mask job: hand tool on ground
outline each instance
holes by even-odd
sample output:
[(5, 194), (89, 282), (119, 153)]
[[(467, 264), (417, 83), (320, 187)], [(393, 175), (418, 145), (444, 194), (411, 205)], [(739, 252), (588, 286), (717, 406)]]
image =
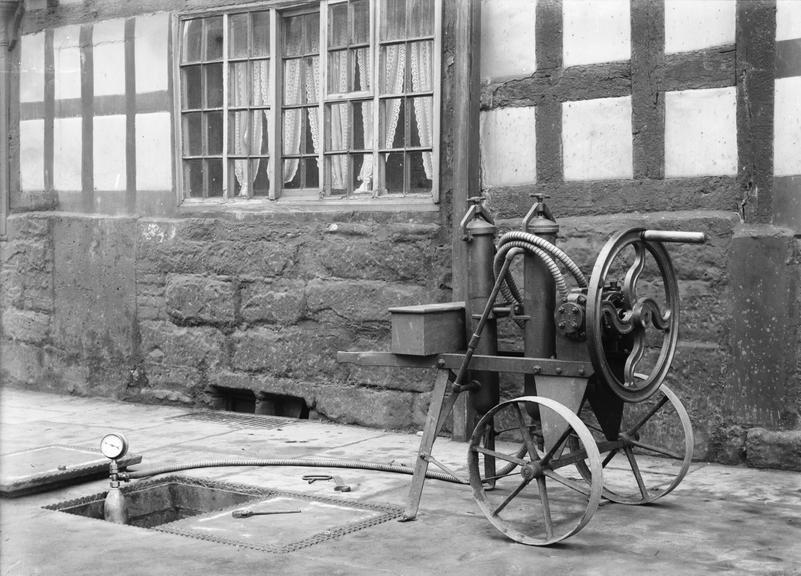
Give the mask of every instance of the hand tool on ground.
[(298, 509), (290, 510), (260, 511), (255, 511), (248, 509), (242, 509), (238, 510), (234, 510), (231, 515), (235, 518), (247, 518), (252, 516), (263, 515), (286, 514), (295, 513), (299, 513), (302, 511)]

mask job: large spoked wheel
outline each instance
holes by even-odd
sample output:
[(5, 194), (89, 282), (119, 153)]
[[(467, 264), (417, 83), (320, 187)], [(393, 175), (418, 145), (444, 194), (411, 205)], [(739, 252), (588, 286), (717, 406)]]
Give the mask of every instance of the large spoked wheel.
[[(602, 461), (604, 482), (603, 497), (616, 503), (636, 505), (651, 503), (671, 492), (679, 485), (689, 469), (692, 460), (694, 441), (692, 428), (688, 414), (676, 395), (663, 383), (656, 393), (642, 403), (624, 403), (620, 430), (617, 438), (607, 439), (593, 415), (583, 411), (582, 417), (595, 438), (603, 457)], [(594, 476), (589, 466), (583, 461), (576, 464), (583, 478), (589, 479)]]
[[(468, 454), (468, 465), (473, 496), (485, 515), (495, 527), (511, 539), (524, 544), (542, 546), (558, 542), (576, 533), (587, 524), (599, 505), (603, 484), (601, 460), (591, 433), (576, 414), (561, 404), (550, 399), (534, 396), (526, 396), (507, 401), (495, 406), (479, 421), (471, 437)], [(545, 445), (540, 422), (532, 419), (534, 405), (538, 406), (541, 419), (558, 424), (558, 436), (551, 446)], [(586, 480), (576, 473), (574, 465), (581, 461), (587, 474)], [(486, 437), (494, 437), (494, 446), (485, 446)], [(487, 433), (489, 426), (497, 426), (492, 435)], [(487, 470), (496, 470), (491, 477)]]
[[(606, 381), (613, 392), (626, 402), (638, 402), (648, 397), (658, 389), (669, 369), (675, 352), (678, 335), (678, 290), (677, 281), (669, 255), (661, 243), (642, 240), (643, 229), (630, 229), (616, 234), (609, 240), (600, 253), (592, 272), (588, 288), (588, 295), (586, 332), (591, 360), (597, 373)], [(635, 371), (647, 374), (644, 379), (635, 378)], [(637, 290), (644, 286), (649, 295), (640, 295)], [(621, 369), (614, 369), (612, 365), (620, 365)]]

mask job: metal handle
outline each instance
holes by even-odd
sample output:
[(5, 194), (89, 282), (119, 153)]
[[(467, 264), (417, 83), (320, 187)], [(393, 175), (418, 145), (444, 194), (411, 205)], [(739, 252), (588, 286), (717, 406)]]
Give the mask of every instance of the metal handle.
[(671, 231), (663, 230), (643, 230), (641, 234), (642, 240), (651, 241), (682, 243), (701, 244), (707, 240), (705, 232)]

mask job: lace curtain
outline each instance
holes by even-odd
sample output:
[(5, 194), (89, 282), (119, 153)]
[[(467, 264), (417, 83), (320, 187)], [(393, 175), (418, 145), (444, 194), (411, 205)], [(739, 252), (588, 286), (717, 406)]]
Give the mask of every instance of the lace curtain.
[[(247, 63), (239, 63), (234, 66), (232, 75), (234, 84), (233, 99), (235, 105), (246, 105), (251, 94), (255, 105), (271, 105), (270, 90), (269, 63), (266, 59), (250, 62), (252, 75), (250, 86), (248, 84)], [(233, 154), (246, 156), (252, 154), (262, 154), (263, 131), (262, 114), (269, 132), (270, 110), (256, 110), (251, 113), (248, 109), (234, 112)], [(248, 172), (248, 159), (234, 159), (234, 175), (240, 187), (239, 196), (252, 196), (252, 186), (257, 176), (261, 160), (256, 158)]]

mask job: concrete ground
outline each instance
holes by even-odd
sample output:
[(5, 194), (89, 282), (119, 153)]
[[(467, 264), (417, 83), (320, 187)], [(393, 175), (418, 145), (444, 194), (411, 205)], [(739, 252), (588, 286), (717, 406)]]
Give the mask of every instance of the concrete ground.
[[(481, 513), (468, 486), (427, 481), (418, 518), (413, 522), (386, 521), (286, 553), (276, 553), (130, 526), (123, 526), (43, 508), (49, 505), (106, 491), (108, 480), (94, 480), (33, 495), (0, 499), (0, 571), (3, 575), (74, 574), (240, 574), (323, 575), (430, 574), (490, 575), (539, 574), (750, 574), (801, 575), (801, 474), (696, 463), (676, 491), (649, 507), (603, 503), (584, 530), (557, 545), (544, 548), (524, 546), (505, 538)], [(230, 457), (267, 458), (332, 458), (412, 465), (420, 436), (312, 421), (272, 421), (271, 427), (200, 420), (186, 416), (190, 409), (139, 405), (94, 398), (82, 398), (0, 388), (0, 474), (12, 453), (52, 444), (96, 450), (102, 434), (118, 430), (127, 436), (133, 452), (143, 455), (142, 468), (169, 463)], [(211, 479), (305, 495), (301, 500), (283, 497), (283, 503), (302, 508), (302, 513), (240, 519), (242, 536), (276, 542), (296, 541), (328, 529), (336, 536), (338, 527), (376, 514), (365, 507), (403, 506), (411, 476), (374, 471), (287, 467), (204, 468), (178, 474), (196, 479)], [(433, 455), (457, 472), (466, 476), (466, 444), (439, 438)], [(303, 474), (338, 474), (353, 489), (349, 493), (335, 492), (333, 482), (306, 483)], [(209, 517), (190, 519), (196, 528)], [(230, 523), (230, 509), (223, 516)]]

